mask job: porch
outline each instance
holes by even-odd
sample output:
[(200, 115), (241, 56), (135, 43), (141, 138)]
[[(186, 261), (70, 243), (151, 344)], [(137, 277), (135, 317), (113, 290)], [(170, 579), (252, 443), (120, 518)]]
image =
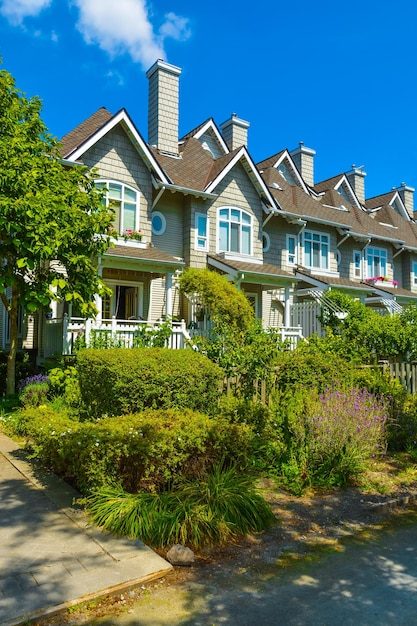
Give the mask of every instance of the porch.
[[(56, 355), (71, 355), (78, 344), (110, 345), (120, 347), (131, 348), (138, 344), (138, 338), (145, 333), (151, 334), (161, 329), (165, 323), (163, 320), (153, 323), (137, 320), (123, 320), (115, 318), (96, 320), (71, 317), (66, 314), (60, 319), (51, 319), (46, 321), (44, 348), (44, 360)], [(198, 336), (209, 336), (210, 331), (207, 327), (203, 328), (196, 324), (189, 324), (188, 328), (185, 320), (171, 322), (170, 334), (165, 343), (166, 347), (173, 349), (193, 348), (193, 339)], [(303, 336), (301, 326), (294, 327), (280, 327), (279, 332), (282, 342), (286, 341), (289, 348), (294, 349)]]

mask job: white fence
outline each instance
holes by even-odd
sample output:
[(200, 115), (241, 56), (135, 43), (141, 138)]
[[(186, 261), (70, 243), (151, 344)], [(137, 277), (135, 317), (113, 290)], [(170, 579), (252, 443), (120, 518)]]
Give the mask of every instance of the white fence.
[[(94, 337), (95, 343), (100, 344), (100, 338), (102, 338), (102, 343), (111, 342), (121, 347), (130, 348), (134, 346), (136, 337), (140, 334), (154, 331), (160, 329), (163, 323), (157, 323), (151, 324), (145, 321), (131, 320), (104, 319), (99, 322), (90, 319), (70, 318), (65, 316), (63, 320), (62, 329), (62, 353), (67, 355), (72, 354), (77, 340), (82, 337), (86, 344)], [(172, 322), (171, 327), (171, 333), (167, 343), (167, 347), (175, 349), (185, 348), (191, 338), (186, 328), (185, 320), (178, 322)]]
[(291, 323), (293, 327), (301, 327), (304, 337), (308, 337), (316, 333), (320, 337), (324, 335), (324, 332), (318, 318), (321, 313), (321, 306), (316, 302), (309, 302), (296, 303), (291, 306)]

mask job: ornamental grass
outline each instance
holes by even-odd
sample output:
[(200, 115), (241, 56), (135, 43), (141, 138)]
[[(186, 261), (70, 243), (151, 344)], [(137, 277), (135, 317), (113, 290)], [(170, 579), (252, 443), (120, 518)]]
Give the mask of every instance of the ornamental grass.
[(228, 543), (251, 532), (258, 532), (272, 525), (275, 520), (274, 514), (267, 503), (256, 489), (252, 478), (242, 474), (234, 467), (226, 468), (220, 463), (200, 481), (185, 481), (172, 490), (161, 493), (146, 493), (130, 494), (119, 487), (108, 487), (97, 491), (83, 501), (94, 523), (115, 534), (139, 539), (152, 546), (163, 548), (179, 543), (195, 549)]

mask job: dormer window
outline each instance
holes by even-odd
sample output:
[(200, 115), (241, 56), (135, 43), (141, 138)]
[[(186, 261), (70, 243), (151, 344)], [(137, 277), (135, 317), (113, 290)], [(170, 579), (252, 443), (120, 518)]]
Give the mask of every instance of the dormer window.
[(278, 165), (277, 169), (283, 177), (288, 183), (292, 185), (296, 185), (297, 183), (293, 174), (291, 171), (284, 162), (283, 162)]
[(134, 232), (139, 230), (139, 192), (125, 184), (113, 181), (97, 181), (96, 186), (100, 189), (105, 189), (106, 191), (103, 201), (107, 207), (114, 211), (115, 216), (114, 227), (118, 234), (122, 236), (128, 231)]
[(232, 207), (224, 207), (219, 210), (218, 226), (219, 244), (219, 252), (229, 252), (248, 255), (252, 254), (252, 216), (244, 210)]

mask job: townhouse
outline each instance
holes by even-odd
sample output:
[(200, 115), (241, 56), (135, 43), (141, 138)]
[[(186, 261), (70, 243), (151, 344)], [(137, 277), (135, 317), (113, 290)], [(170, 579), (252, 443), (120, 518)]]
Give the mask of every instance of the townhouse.
[[(62, 138), (62, 158), (69, 163), (84, 163), (97, 171), (97, 185), (105, 189), (105, 202), (115, 213), (113, 245), (99, 260), (100, 271), (113, 295), (96, 301), (98, 313), (96, 320), (80, 320), (66, 303), (57, 302), (37, 315), (21, 320), (22, 347), (36, 350), (39, 361), (57, 353), (70, 352), (76, 334), (93, 328), (123, 333), (127, 343), (140, 323), (155, 324), (167, 317), (174, 319), (175, 347), (184, 346), (184, 338), (204, 327), (198, 294), (180, 295), (176, 278), (187, 267), (207, 267), (223, 274), (247, 295), (264, 326), (281, 327), (283, 337), (301, 337), (320, 330), (317, 319), (320, 306), (330, 306), (325, 295), (331, 289), (340, 289), (389, 314), (417, 301), (417, 229), (414, 220), (413, 189), (405, 185), (372, 199), (365, 198), (365, 172), (360, 167), (318, 183), (314, 179), (314, 151), (301, 144), (293, 151), (284, 150), (256, 164), (248, 151), (248, 122), (234, 114), (219, 126), (210, 118), (179, 139), (179, 85), (181, 69), (159, 59), (147, 72), (149, 84), (147, 141), (124, 109), (113, 115), (103, 107)], [(2, 347), (7, 348), (8, 328), (6, 313), (0, 315)]]

